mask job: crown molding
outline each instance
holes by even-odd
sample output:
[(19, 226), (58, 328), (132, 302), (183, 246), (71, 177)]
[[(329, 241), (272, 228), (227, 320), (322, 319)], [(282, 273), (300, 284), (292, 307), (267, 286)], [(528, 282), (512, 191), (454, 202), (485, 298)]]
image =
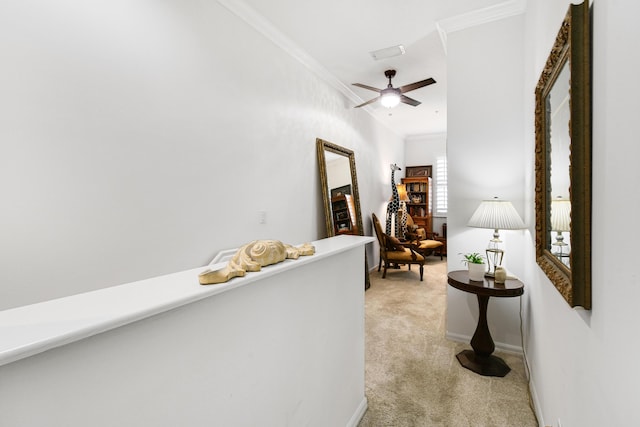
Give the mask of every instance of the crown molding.
[[(316, 60), (284, 34), (254, 9), (241, 0), (217, 0), (217, 2), (267, 38), (322, 79), (332, 87), (337, 90), (357, 105), (364, 102), (361, 98), (339, 80)], [(371, 116), (375, 118), (370, 107), (366, 106), (361, 109), (368, 112)]]
[(438, 21), (436, 25), (445, 53), (447, 52), (447, 37), (449, 33), (473, 27), (524, 13), (526, 8), (526, 0), (509, 0), (495, 5)]

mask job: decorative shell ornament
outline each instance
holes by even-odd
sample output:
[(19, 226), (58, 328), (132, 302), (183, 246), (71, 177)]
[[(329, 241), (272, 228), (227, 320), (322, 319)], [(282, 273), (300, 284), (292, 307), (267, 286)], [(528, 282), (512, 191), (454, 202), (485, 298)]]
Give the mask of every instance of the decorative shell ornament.
[(288, 259), (297, 259), (301, 256), (309, 256), (315, 254), (315, 247), (309, 243), (296, 247), (281, 242), (276, 240), (255, 240), (241, 247), (231, 259), (225, 267), (217, 270), (213, 270), (209, 269), (199, 274), (199, 281), (201, 285), (217, 284), (226, 282), (235, 277), (243, 277), (247, 271), (251, 272), (260, 271), (262, 267), (278, 263)]

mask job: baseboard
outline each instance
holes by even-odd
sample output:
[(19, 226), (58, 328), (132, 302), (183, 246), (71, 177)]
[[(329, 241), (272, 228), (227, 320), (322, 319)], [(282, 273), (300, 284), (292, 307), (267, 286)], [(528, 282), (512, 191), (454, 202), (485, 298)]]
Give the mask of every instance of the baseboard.
[(378, 267), (378, 263), (376, 263), (372, 265), (370, 263), (369, 268), (370, 266), (369, 270), (369, 273), (375, 273), (373, 272), (377, 271)]
[(364, 397), (353, 415), (347, 424), (346, 427), (357, 427), (359, 423), (363, 417), (368, 407), (367, 397)]
[[(509, 353), (521, 355), (523, 354), (522, 347), (498, 342), (494, 342), (495, 346), (497, 350)], [(452, 341), (466, 343), (470, 343), (472, 337), (460, 334), (452, 333), (447, 331), (445, 337)]]
[(544, 427), (546, 426), (542, 412), (540, 403), (535, 385), (535, 384), (532, 378), (529, 378), (529, 389), (532, 401), (533, 409), (537, 418), (539, 427)]
[[(525, 372), (528, 377), (529, 387), (533, 408), (532, 408), (537, 418), (539, 427), (545, 427), (544, 419), (541, 410), (541, 405), (538, 396), (534, 381), (530, 376), (528, 369)], [(508, 353), (520, 355), (524, 358), (527, 356), (522, 352), (522, 347), (501, 343), (495, 343), (496, 349)], [(446, 332), (446, 338), (452, 341), (465, 343), (469, 343), (472, 337), (464, 335)], [(528, 365), (528, 361), (526, 359), (524, 362)]]

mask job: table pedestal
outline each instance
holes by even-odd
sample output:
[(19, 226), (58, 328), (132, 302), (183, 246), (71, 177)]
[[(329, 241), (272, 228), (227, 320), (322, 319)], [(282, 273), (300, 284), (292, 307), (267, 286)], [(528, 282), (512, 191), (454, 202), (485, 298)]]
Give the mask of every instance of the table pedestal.
[(481, 375), (488, 376), (496, 376), (503, 377), (511, 370), (504, 360), (492, 354), (495, 349), (495, 345), (488, 329), (487, 315), (487, 311), (489, 296), (483, 295), (477, 295), (479, 310), (479, 317), (476, 329), (471, 341), (472, 350), (465, 350), (461, 352), (456, 356), (461, 365)]
[(467, 271), (454, 271), (449, 273), (448, 280), (450, 285), (463, 291), (476, 294), (478, 302), (479, 314), (477, 326), (471, 341), (472, 350), (462, 350), (456, 357), (462, 366), (481, 375), (503, 377), (511, 370), (504, 360), (492, 354), (495, 349), (495, 345), (489, 331), (487, 319), (487, 308), (490, 297), (515, 297), (523, 294), (523, 284), (519, 280), (509, 279), (503, 284), (495, 284), (494, 279), (485, 277), (482, 281), (473, 281), (469, 280)]
[(470, 370), (484, 376), (489, 376), (504, 377), (511, 370), (504, 360), (499, 357), (491, 355), (486, 357), (478, 356), (473, 350), (464, 350), (456, 355), (456, 356), (461, 365)]

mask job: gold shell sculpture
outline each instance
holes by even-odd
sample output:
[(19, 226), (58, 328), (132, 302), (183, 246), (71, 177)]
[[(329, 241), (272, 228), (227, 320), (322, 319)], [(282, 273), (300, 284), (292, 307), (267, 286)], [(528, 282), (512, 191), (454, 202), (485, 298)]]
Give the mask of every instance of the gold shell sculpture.
[(199, 281), (201, 285), (216, 284), (227, 282), (234, 277), (243, 277), (247, 271), (251, 272), (260, 271), (262, 267), (281, 262), (287, 259), (297, 259), (301, 256), (307, 256), (315, 254), (315, 247), (309, 243), (296, 247), (281, 242), (276, 240), (255, 240), (241, 247), (232, 258), (225, 267), (215, 270), (208, 269), (199, 274)]

